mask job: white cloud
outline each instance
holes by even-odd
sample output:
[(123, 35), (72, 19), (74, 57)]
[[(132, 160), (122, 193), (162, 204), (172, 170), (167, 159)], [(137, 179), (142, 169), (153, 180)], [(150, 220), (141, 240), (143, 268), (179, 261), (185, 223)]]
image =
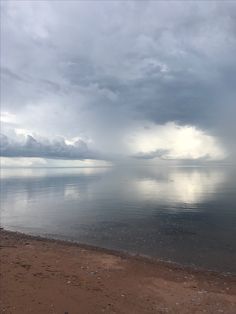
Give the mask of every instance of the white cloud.
[(193, 126), (180, 126), (172, 122), (164, 125), (147, 124), (145, 128), (140, 128), (132, 133), (130, 136), (130, 147), (133, 155), (139, 158), (150, 159), (158, 157), (165, 159), (196, 159), (219, 160), (224, 159), (226, 155), (223, 149), (214, 137), (209, 135)]
[(15, 123), (16, 121), (17, 120), (15, 115), (6, 111), (2, 112), (1, 111), (0, 118), (0, 122), (7, 123)]

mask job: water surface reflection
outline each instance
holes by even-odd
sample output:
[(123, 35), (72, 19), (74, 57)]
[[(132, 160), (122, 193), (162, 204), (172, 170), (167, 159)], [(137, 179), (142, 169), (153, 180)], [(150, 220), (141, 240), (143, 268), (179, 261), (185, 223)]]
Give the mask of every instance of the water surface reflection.
[(236, 230), (235, 226), (236, 218), (236, 194), (235, 169), (231, 167), (174, 167), (164, 168), (144, 167), (140, 168), (130, 167), (122, 168), (62, 168), (36, 169), (2, 169), (1, 178), (1, 224), (9, 229), (83, 242), (100, 246), (155, 256), (187, 264), (220, 269), (226, 271), (236, 271)]

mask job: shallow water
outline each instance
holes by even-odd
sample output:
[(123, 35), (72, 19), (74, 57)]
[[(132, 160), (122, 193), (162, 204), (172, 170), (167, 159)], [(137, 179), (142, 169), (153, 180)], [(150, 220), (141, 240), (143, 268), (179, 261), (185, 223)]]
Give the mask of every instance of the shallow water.
[(236, 169), (230, 166), (222, 167), (151, 167), (77, 168), (1, 169), (1, 225), (7, 229), (21, 231), (27, 233), (77, 241), (88, 244), (152, 256), (188, 265), (236, 273)]

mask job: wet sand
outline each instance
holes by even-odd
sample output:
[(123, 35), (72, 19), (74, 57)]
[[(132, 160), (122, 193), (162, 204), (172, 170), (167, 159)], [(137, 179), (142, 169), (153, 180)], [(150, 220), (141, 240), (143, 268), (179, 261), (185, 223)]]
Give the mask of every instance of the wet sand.
[(135, 257), (115, 252), (62, 241), (49, 240), (1, 230), (0, 235), (1, 296), (0, 309), (1, 313), (19, 313), (23, 314), (32, 313), (92, 314), (101, 313), (182, 313), (236, 313), (236, 276), (184, 268), (172, 264), (155, 261), (140, 257)]

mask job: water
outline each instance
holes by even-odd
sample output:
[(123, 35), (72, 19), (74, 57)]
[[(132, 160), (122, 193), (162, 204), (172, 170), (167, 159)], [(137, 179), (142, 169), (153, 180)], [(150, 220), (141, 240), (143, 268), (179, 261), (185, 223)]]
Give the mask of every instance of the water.
[(204, 268), (236, 273), (236, 168), (228, 167), (170, 167), (162, 168), (154, 167), (72, 168), (26, 169), (1, 169), (1, 225), (7, 229), (56, 238), (72, 240), (88, 244), (152, 256), (188, 265), (193, 265)]

